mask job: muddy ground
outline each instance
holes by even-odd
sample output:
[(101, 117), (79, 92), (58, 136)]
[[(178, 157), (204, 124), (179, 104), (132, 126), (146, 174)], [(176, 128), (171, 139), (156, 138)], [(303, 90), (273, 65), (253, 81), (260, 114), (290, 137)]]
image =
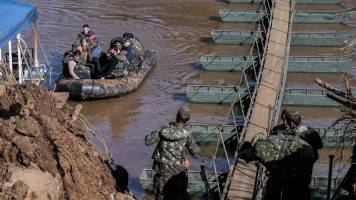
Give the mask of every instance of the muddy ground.
[(131, 199), (130, 197), (117, 193), (115, 186), (115, 181), (108, 166), (94, 149), (88, 138), (87, 126), (83, 118), (79, 117), (74, 121), (72, 115), (74, 110), (66, 104), (61, 106), (55, 98), (43, 88), (34, 84), (22, 85), (6, 85), (0, 82), (0, 199), (62, 199), (111, 199), (111, 194), (116, 194), (117, 199)]

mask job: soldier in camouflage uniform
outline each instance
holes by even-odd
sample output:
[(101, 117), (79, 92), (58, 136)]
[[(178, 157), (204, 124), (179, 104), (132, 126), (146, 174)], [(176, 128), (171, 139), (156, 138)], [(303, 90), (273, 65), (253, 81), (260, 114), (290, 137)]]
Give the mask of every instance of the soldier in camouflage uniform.
[(142, 44), (139, 39), (138, 39), (131, 33), (124, 33), (123, 36), (124, 39), (129, 39), (132, 47), (134, 51), (134, 53), (143, 59), (144, 53), (144, 48)]
[(105, 68), (103, 71), (105, 78), (109, 79), (113, 79), (123, 77), (127, 75), (128, 74), (128, 70), (127, 70), (129, 62), (126, 57), (126, 52), (122, 50), (122, 46), (120, 43), (116, 43), (111, 45), (109, 52), (106, 59), (107, 59)]
[(85, 79), (90, 78), (90, 70), (86, 65), (86, 61), (82, 55), (82, 46), (80, 42), (76, 41), (72, 46), (72, 50), (68, 51), (64, 54), (63, 63), (63, 73), (64, 77), (68, 78), (81, 79)]
[(270, 135), (277, 135), (281, 134), (288, 135), (296, 135), (301, 134), (307, 131), (308, 131), (309, 127), (302, 124), (301, 122), (301, 118), (300, 114), (296, 111), (289, 111), (285, 109), (285, 110), (282, 111), (281, 117), (281, 121), (282, 123), (274, 127), (271, 131)]
[(186, 161), (185, 152), (187, 148), (189, 152), (193, 157), (197, 158), (197, 154), (200, 150), (192, 136), (190, 130), (185, 127), (185, 123), (186, 124), (190, 117), (190, 111), (186, 108), (181, 108), (178, 112), (176, 118), (176, 122), (172, 122), (160, 128), (155, 130), (150, 134), (145, 136), (145, 145), (152, 145), (158, 143), (153, 153), (152, 158), (154, 161), (153, 165), (153, 169), (155, 173), (153, 181), (153, 186), (155, 195), (157, 200), (161, 200), (163, 197), (163, 189), (165, 184), (172, 176), (176, 175), (185, 170), (186, 166)]
[[(283, 134), (272, 135), (268, 137), (258, 134), (253, 140), (251, 144), (251, 148), (241, 149), (240, 158), (244, 159), (247, 161), (258, 160), (266, 167), (268, 179), (266, 185), (264, 197), (263, 200), (306, 200), (311, 199), (311, 196), (309, 186), (311, 179), (313, 166), (318, 158), (318, 149), (322, 148), (322, 142), (318, 132), (313, 129), (309, 128), (305, 131), (300, 131), (301, 129), (288, 127), (286, 130), (287, 132)], [(287, 115), (285, 119), (289, 119)], [(289, 120), (287, 124), (291, 124)]]

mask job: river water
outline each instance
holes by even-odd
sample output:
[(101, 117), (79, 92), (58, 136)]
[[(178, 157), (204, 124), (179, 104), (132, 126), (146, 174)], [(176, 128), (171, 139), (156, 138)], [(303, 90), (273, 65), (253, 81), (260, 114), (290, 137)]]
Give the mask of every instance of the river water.
[[(228, 105), (194, 104), (188, 102), (184, 94), (187, 84), (218, 84), (222, 85), (237, 84), (239, 79), (240, 73), (205, 72), (198, 65), (200, 56), (208, 54), (225, 55), (247, 55), (249, 46), (221, 45), (212, 44), (208, 38), (212, 29), (227, 29), (254, 30), (255, 24), (224, 24), (217, 19), (219, 9), (226, 8), (253, 9), (257, 7), (250, 4), (227, 4), (221, 1), (207, 0), (77, 0), (26, 0), (37, 5), (39, 10), (39, 23), (38, 27), (41, 41), (48, 54), (54, 72), (54, 77), (61, 72), (61, 59), (64, 51), (70, 48), (71, 44), (76, 38), (83, 24), (88, 23), (97, 35), (99, 41), (106, 47), (112, 37), (120, 35), (125, 32), (132, 32), (141, 40), (146, 47), (157, 53), (158, 65), (139, 89), (135, 92), (122, 98), (96, 101), (82, 102), (84, 106), (82, 112), (95, 127), (100, 135), (104, 138), (113, 154), (115, 161), (123, 165), (129, 171), (131, 178), (131, 188), (140, 199), (151, 199), (151, 195), (146, 195), (138, 182), (138, 178), (143, 169), (151, 167), (152, 161), (150, 157), (154, 147), (146, 147), (143, 142), (144, 135), (174, 119), (176, 111), (181, 105), (188, 105), (193, 112), (192, 122), (219, 123), (224, 121), (228, 113)], [(293, 108), (299, 110), (302, 114), (306, 123), (312, 125), (327, 126), (341, 114), (337, 110), (330, 108)], [(329, 55), (341, 53), (338, 47), (331, 47), (323, 48), (291, 47), (291, 55)], [(287, 85), (291, 87), (316, 87), (313, 81), (315, 75), (295, 74), (289, 74)], [(292, 29), (309, 31), (328, 30), (348, 31), (353, 28), (341, 24), (325, 25), (314, 25), (296, 24)], [(303, 6), (297, 5), (297, 10), (339, 10), (343, 8), (339, 5), (313, 6)], [(339, 84), (343, 83), (340, 75), (317, 75), (322, 79)], [(70, 102), (74, 105), (78, 102)]]

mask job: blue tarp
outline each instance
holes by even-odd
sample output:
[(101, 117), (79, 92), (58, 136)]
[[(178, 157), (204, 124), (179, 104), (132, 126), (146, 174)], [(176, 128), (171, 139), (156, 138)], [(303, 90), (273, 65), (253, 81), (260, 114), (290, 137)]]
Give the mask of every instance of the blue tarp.
[(0, 48), (7, 44), (7, 42), (14, 38), (17, 34), (31, 26), (33, 22), (37, 19), (37, 8), (31, 4), (19, 2), (14, 0), (0, 0)]

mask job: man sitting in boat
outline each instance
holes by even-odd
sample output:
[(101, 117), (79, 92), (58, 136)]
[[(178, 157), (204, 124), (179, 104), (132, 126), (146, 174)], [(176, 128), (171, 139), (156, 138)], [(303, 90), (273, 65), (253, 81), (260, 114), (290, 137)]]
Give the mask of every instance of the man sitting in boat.
[(108, 79), (112, 79), (119, 78), (126, 76), (128, 73), (127, 67), (128, 67), (129, 62), (126, 57), (126, 52), (122, 50), (123, 46), (119, 43), (111, 44), (108, 54), (106, 54), (105, 63), (106, 63), (105, 68), (103, 71), (104, 78)]
[(77, 41), (78, 40), (82, 42), (84, 39), (89, 40), (90, 35), (92, 35), (93, 34), (88, 24), (84, 24), (82, 28), (83, 28), (82, 32), (79, 33), (77, 37)]
[(93, 77), (94, 78), (101, 73), (100, 57), (102, 54), (102, 47), (100, 43), (98, 41), (97, 43), (96, 37), (93, 31), (92, 30), (89, 34), (89, 40), (88, 38), (90, 52), (91, 56), (91, 62), (94, 64)]
[(86, 62), (86, 61), (83, 57), (82, 53), (83, 53), (82, 45), (80, 41), (76, 41), (76, 42), (72, 44), (72, 50), (68, 51), (64, 54), (63, 63), (63, 73), (64, 77), (68, 78), (81, 79), (90, 79), (90, 72), (89, 68), (85, 66)]
[(123, 41), (124, 50), (128, 53), (127, 54), (126, 56), (129, 62), (129, 66), (128, 69), (129, 71), (133, 71), (137, 73), (138, 71), (142, 69), (143, 59), (143, 57), (139, 56), (139, 54), (135, 52), (134, 48), (133, 47), (130, 39), (128, 38), (124, 38)]
[(143, 59), (144, 53), (144, 48), (141, 42), (131, 33), (124, 33), (123, 36), (124, 39), (129, 39), (133, 50), (135, 54), (141, 57), (141, 59)]

